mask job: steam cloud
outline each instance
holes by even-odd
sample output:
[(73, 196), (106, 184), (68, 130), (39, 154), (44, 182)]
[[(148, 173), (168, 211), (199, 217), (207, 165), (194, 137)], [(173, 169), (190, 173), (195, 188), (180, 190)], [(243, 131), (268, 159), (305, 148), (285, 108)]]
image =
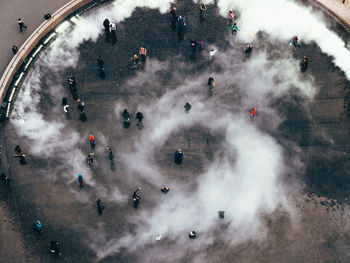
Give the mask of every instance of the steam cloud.
[[(202, 248), (214, 242), (216, 238), (233, 245), (264, 234), (263, 215), (270, 215), (280, 208), (293, 213), (288, 200), (288, 191), (283, 183), (283, 176), (290, 171), (300, 172), (303, 167), (292, 167), (299, 159), (287, 160), (282, 146), (273, 137), (283, 117), (270, 106), (277, 99), (282, 97), (293, 89), (297, 89), (299, 95), (312, 99), (316, 92), (311, 80), (300, 80), (298, 62), (281, 49), (279, 59), (269, 60), (270, 55), (265, 49), (258, 50), (248, 61), (234, 60), (242, 54), (233, 48), (215, 55), (215, 64), (224, 66), (221, 71), (208, 71), (196, 76), (182, 76), (183, 82), (175, 89), (168, 88), (161, 98), (150, 103), (144, 102), (142, 106), (145, 116), (152, 116), (152, 120), (145, 118), (145, 127), (135, 141), (133, 151), (122, 153), (120, 157), (129, 171), (143, 176), (144, 180), (155, 187), (168, 183), (174, 183), (167, 199), (157, 200), (151, 210), (143, 210), (129, 221), (137, 226), (134, 233), (126, 233), (121, 237), (110, 237), (105, 229), (89, 230), (94, 241), (89, 240), (90, 245), (100, 259), (111, 255), (126, 247), (130, 252), (157, 242), (155, 236), (161, 234), (172, 242), (174, 248), (183, 249), (172, 261), (176, 262), (190, 250), (203, 252)], [(169, 11), (169, 1), (117, 1), (77, 20), (74, 30), (65, 30), (38, 62), (39, 66), (31, 70), (18, 97), (15, 110), (23, 119), (11, 120), (19, 135), (28, 139), (31, 154), (50, 157), (54, 154), (73, 165), (68, 168), (55, 168), (68, 170), (67, 183), (71, 183), (77, 174), (83, 172), (86, 180), (107, 198), (119, 202), (125, 199), (117, 187), (107, 189), (93, 180), (90, 171), (84, 165), (84, 156), (78, 146), (83, 143), (78, 133), (67, 127), (63, 120), (48, 121), (39, 111), (41, 83), (40, 73), (48, 66), (57, 74), (65, 67), (76, 65), (79, 54), (76, 48), (87, 39), (96, 41), (102, 32), (100, 21), (107, 17), (112, 21), (120, 22), (131, 16), (136, 7), (158, 8), (162, 14)], [(286, 43), (295, 34), (304, 42), (316, 42), (324, 52), (334, 57), (334, 63), (349, 76), (349, 53), (340, 37), (328, 29), (320, 15), (291, 1), (276, 1), (241, 0), (231, 1), (218, 0), (217, 4), (221, 15), (226, 17), (229, 9), (239, 11), (240, 16), (238, 22), (241, 29), (237, 39), (249, 42), (253, 40), (252, 32), (265, 31), (273, 42)], [(205, 163), (202, 173), (195, 175), (193, 188), (181, 182), (170, 182), (162, 174), (162, 170), (154, 156), (147, 153), (157, 151), (172, 137), (191, 127), (200, 127), (221, 135), (220, 149), (212, 161)], [(158, 86), (155, 72), (167, 69), (168, 64), (149, 59), (147, 68), (126, 84), (139, 90), (144, 85), (145, 75), (154, 78), (153, 85)], [(208, 99), (203, 87), (209, 75), (214, 76), (218, 86), (213, 97)], [(217, 236), (218, 223), (217, 213), (220, 209), (225, 210), (226, 233)], [(147, 255), (142, 262), (155, 262), (171, 253), (166, 249), (156, 255)], [(187, 233), (194, 229), (201, 233), (197, 243), (189, 243)], [(259, 117), (250, 121), (248, 109), (254, 106), (258, 107)], [(191, 102), (192, 108), (190, 114), (185, 114), (183, 109), (184, 99)], [(52, 86), (57, 90), (64, 89), (51, 78)], [(122, 105), (116, 104), (116, 112), (120, 113)], [(65, 137), (68, 128), (71, 137)], [(174, 71), (172, 78), (181, 73)]]

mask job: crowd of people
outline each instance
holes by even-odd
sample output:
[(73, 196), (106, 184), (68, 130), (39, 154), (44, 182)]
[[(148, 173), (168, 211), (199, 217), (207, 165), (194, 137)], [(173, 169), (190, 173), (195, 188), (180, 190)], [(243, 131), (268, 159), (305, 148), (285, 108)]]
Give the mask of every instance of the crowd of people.
[[(85, 102), (79, 96), (77, 86), (77, 81), (74, 76), (68, 76), (68, 82), (69, 90), (74, 100), (77, 104), (77, 110), (79, 114), (79, 119), (84, 122), (88, 120), (85, 111)], [(106, 18), (103, 22), (107, 42), (113, 45), (117, 43), (117, 25)], [(177, 25), (179, 33), (184, 33), (186, 25), (186, 18), (183, 14), (177, 15), (177, 6), (172, 6), (170, 11), (172, 27)], [(142, 62), (143, 66), (146, 61), (147, 50), (144, 46), (140, 46), (137, 53), (132, 56), (130, 60), (131, 69), (137, 69)], [(197, 51), (201, 52), (205, 47), (206, 43), (203, 39), (198, 41), (191, 39), (190, 44), (191, 54), (191, 58), (195, 59)], [(234, 38), (240, 30), (237, 25), (234, 12), (231, 9), (228, 14), (228, 18), (231, 32)], [(121, 114), (124, 128), (129, 128), (131, 124), (130, 118), (130, 114), (126, 108)], [(141, 200), (140, 192), (141, 188), (139, 187), (132, 193), (133, 205), (136, 209), (139, 205)], [(22, 151), (21, 147), (17, 144), (13, 156), (20, 159), (20, 163), (25, 164), (26, 162), (25, 155)], [(182, 149), (178, 148), (174, 154), (174, 162), (178, 165), (182, 165), (184, 153)], [(62, 97), (62, 104), (63, 110), (66, 115), (67, 119), (71, 119), (68, 100), (68, 97)], [(97, 60), (100, 75), (101, 79), (105, 77), (104, 68), (104, 60), (100, 55)], [(60, 255), (61, 253), (57, 241), (50, 241), (49, 245), (52, 253)], [(211, 96), (216, 85), (214, 78), (210, 76), (207, 83), (209, 96)], [(144, 117), (142, 112), (138, 111), (135, 116), (137, 127), (141, 129)], [(92, 168), (95, 164), (95, 152), (90, 152), (87, 156), (87, 164)], [(114, 164), (115, 158), (115, 153), (111, 145), (106, 148), (110, 162)], [(249, 58), (253, 50), (252, 43), (247, 43), (244, 48), (245, 58)], [(100, 198), (96, 198), (96, 205), (98, 213), (101, 216), (105, 207)], [(39, 233), (42, 233), (42, 224), (40, 220), (36, 220), (33, 225), (33, 229)], [(300, 65), (302, 73), (306, 71), (308, 67), (308, 59), (305, 55)], [(290, 40), (289, 45), (298, 48), (298, 36), (293, 36)], [(94, 149), (96, 144), (95, 137), (92, 133), (89, 137), (91, 149)], [(85, 183), (82, 174), (78, 174), (77, 180), (80, 187), (84, 187)], [(200, 3), (199, 8), (201, 18), (207, 9), (207, 5)], [(255, 106), (249, 109), (251, 118), (256, 116), (257, 110)], [(1, 180), (7, 184), (11, 181), (4, 173), (1, 173)], [(21, 19), (18, 19), (18, 23), (21, 33), (26, 26)], [(186, 102), (184, 106), (185, 112), (188, 114), (192, 107), (190, 103)], [(189, 238), (194, 239), (199, 235), (194, 229), (189, 234)], [(166, 186), (162, 186), (160, 189), (162, 193), (167, 194), (170, 189)], [(219, 218), (224, 219), (224, 215), (225, 211), (220, 210), (218, 213)], [(18, 48), (13, 45), (12, 50), (15, 55), (18, 51)], [(157, 239), (158, 241), (161, 237), (161, 235)]]

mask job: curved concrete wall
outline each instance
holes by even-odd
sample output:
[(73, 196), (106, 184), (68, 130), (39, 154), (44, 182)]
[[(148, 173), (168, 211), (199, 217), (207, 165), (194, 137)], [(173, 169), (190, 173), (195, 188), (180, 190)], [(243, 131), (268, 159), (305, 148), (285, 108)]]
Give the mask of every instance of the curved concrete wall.
[(24, 43), (20, 48), (18, 52), (12, 59), (3, 74), (0, 80), (0, 103), (4, 100), (8, 89), (12, 81), (14, 76), (26, 58), (43, 37), (53, 29), (69, 15), (80, 8), (94, 0), (73, 0), (68, 3), (55, 12), (50, 19), (43, 22), (30, 36)]

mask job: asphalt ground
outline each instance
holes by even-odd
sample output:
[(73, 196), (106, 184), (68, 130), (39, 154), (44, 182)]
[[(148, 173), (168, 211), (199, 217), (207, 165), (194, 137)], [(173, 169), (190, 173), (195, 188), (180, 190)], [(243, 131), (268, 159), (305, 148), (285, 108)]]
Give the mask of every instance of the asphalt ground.
[[(140, 90), (140, 86), (125, 86), (126, 81), (134, 77), (136, 73), (130, 69), (128, 62), (140, 45), (145, 45), (149, 52), (148, 58), (170, 63), (169, 70), (175, 68), (184, 75), (199, 74), (207, 71), (220, 72), (221, 65), (209, 63), (207, 55), (198, 54), (195, 60), (190, 59), (189, 39), (203, 39), (223, 50), (230, 48), (228, 39), (221, 37), (227, 33), (227, 20), (217, 16), (217, 9), (208, 9), (203, 19), (199, 19), (197, 6), (181, 3), (177, 6), (186, 14), (188, 26), (182, 40), (176, 29), (172, 29), (168, 15), (160, 15), (157, 11), (137, 9), (132, 17), (119, 25), (117, 44), (105, 43), (105, 38), (102, 34), (96, 43), (87, 40), (79, 47), (80, 57), (76, 68), (70, 68), (60, 74), (62, 86), (67, 87), (66, 77), (73, 74), (78, 82), (78, 92), (87, 104), (86, 109), (88, 119), (86, 123), (78, 121), (78, 114), (72, 110), (72, 120), (66, 120), (60, 109), (60, 102), (63, 95), (73, 101), (68, 89), (59, 91), (54, 97), (49, 93), (50, 72), (43, 74), (40, 109), (47, 120), (56, 119), (68, 123), (70, 128), (76, 131), (83, 137), (91, 132), (102, 133), (109, 139), (108, 144), (118, 145), (118, 152), (132, 151), (134, 138), (140, 133), (133, 118), (130, 129), (123, 129), (119, 118), (114, 114), (115, 104), (125, 105), (134, 116), (140, 104), (144, 105), (162, 96), (166, 87), (174, 90), (181, 82), (181, 77), (172, 75), (166, 69), (157, 73), (157, 81), (162, 84), (153, 87), (152, 83)], [(30, 142), (18, 136), (13, 126), (9, 123), (1, 131), (7, 135), (3, 142), (7, 156), (3, 156), (3, 167), (9, 166), (12, 178), (10, 190), (1, 185), (7, 198), (9, 208), (13, 215), (18, 214), (20, 224), (18, 228), (23, 236), (26, 262), (58, 262), (93, 262), (95, 258), (93, 252), (86, 248), (86, 241), (89, 237), (85, 225), (96, 229), (106, 227), (113, 236), (134, 228), (127, 219), (136, 214), (129, 199), (119, 204), (107, 203), (104, 215), (99, 217), (94, 206), (94, 199), (100, 194), (90, 186), (76, 191), (85, 191), (89, 202), (75, 202), (76, 195), (67, 189), (66, 177), (51, 178), (44, 173), (64, 166), (69, 167), (69, 163), (57, 164), (53, 158), (28, 156), (26, 165), (22, 166), (11, 156), (13, 147), (20, 141), (24, 150), (30, 148)], [(287, 98), (278, 98), (272, 106), (283, 114), (285, 119), (273, 134), (282, 145), (287, 141), (292, 141), (302, 149), (300, 153), (305, 166), (305, 172), (299, 179), (305, 181), (307, 191), (344, 202), (349, 194), (348, 180), (349, 148), (347, 137), (349, 130), (349, 82), (326, 54), (321, 53), (316, 44), (306, 45), (302, 44), (290, 54), (299, 60), (306, 54), (310, 60), (305, 79), (312, 75), (318, 91), (315, 101), (306, 102), (296, 91)], [(336, 203), (334, 210), (331, 204), (319, 205), (320, 200), (312, 195), (301, 200), (314, 199), (300, 205), (305, 208), (310, 203), (309, 211), (302, 210), (304, 233), (291, 237), (282, 234), (288, 227), (289, 223), (282, 213), (269, 223), (272, 234), (264, 244), (247, 243), (229, 251), (224, 243), (219, 242), (209, 248), (212, 262), (345, 262), (348, 258), (347, 245), (348, 234), (340, 221), (344, 218), (343, 205)], [(222, 134), (212, 134), (201, 126), (195, 126), (187, 130), (178, 132), (159, 149), (156, 160), (170, 182), (194, 184), (190, 176), (200, 172), (219, 150)], [(153, 193), (153, 185), (127, 174), (122, 164), (116, 161), (116, 169), (110, 169), (108, 157), (97, 157), (98, 166), (93, 168), (93, 174), (97, 181), (105, 186), (117, 184), (127, 197), (140, 184), (145, 193)], [(101, 262), (142, 262), (141, 256), (154, 251), (151, 247), (133, 254), (125, 251), (106, 258)], [(60, 260), (48, 256), (47, 242), (52, 239), (61, 240), (63, 255)], [(180, 145), (184, 145), (187, 160), (179, 167), (172, 163), (173, 151)], [(45, 225), (45, 232), (42, 236), (35, 235), (30, 227), (39, 214)], [(100, 55), (105, 59), (105, 79), (99, 79), (96, 58)], [(274, 43), (256, 44), (258, 49), (270, 44), (273, 50), (289, 49)], [(191, 65), (187, 68), (177, 68), (181, 59)], [(83, 152), (90, 152), (90, 147), (87, 143), (79, 146)], [(141, 204), (145, 207), (152, 207), (153, 200), (146, 200)], [(188, 262), (193, 255), (187, 255), (181, 262)], [(328, 230), (318, 229), (319, 225), (328, 226)], [(284, 144), (290, 155), (296, 154)], [(228, 98), (222, 97), (222, 104), (227, 103)], [(262, 35), (258, 37), (262, 42), (266, 39)], [(13, 194), (16, 199), (16, 206), (13, 202)], [(241, 47), (246, 43), (235, 43)], [(316, 208), (326, 206), (323, 211)], [(104, 146), (98, 146), (100, 153)]]

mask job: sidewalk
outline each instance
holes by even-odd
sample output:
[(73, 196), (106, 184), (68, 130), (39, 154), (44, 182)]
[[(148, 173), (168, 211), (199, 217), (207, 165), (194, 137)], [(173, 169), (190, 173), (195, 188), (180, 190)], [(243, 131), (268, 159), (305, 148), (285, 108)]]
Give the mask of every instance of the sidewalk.
[(345, 3), (342, 3), (342, 0), (312, 0), (315, 2), (319, 4), (327, 9), (334, 15), (335, 15), (344, 23), (350, 28), (350, 0), (345, 0)]
[[(13, 45), (20, 47), (30, 35), (44, 20), (43, 16), (47, 13), (53, 13), (65, 4), (69, 2), (69, 0), (56, 0), (52, 1), (44, 0), (5, 0), (1, 1), (0, 16), (0, 76), (2, 75), (11, 59), (13, 56), (11, 49)], [(17, 18), (21, 18), (28, 28), (21, 33), (20, 33)]]

